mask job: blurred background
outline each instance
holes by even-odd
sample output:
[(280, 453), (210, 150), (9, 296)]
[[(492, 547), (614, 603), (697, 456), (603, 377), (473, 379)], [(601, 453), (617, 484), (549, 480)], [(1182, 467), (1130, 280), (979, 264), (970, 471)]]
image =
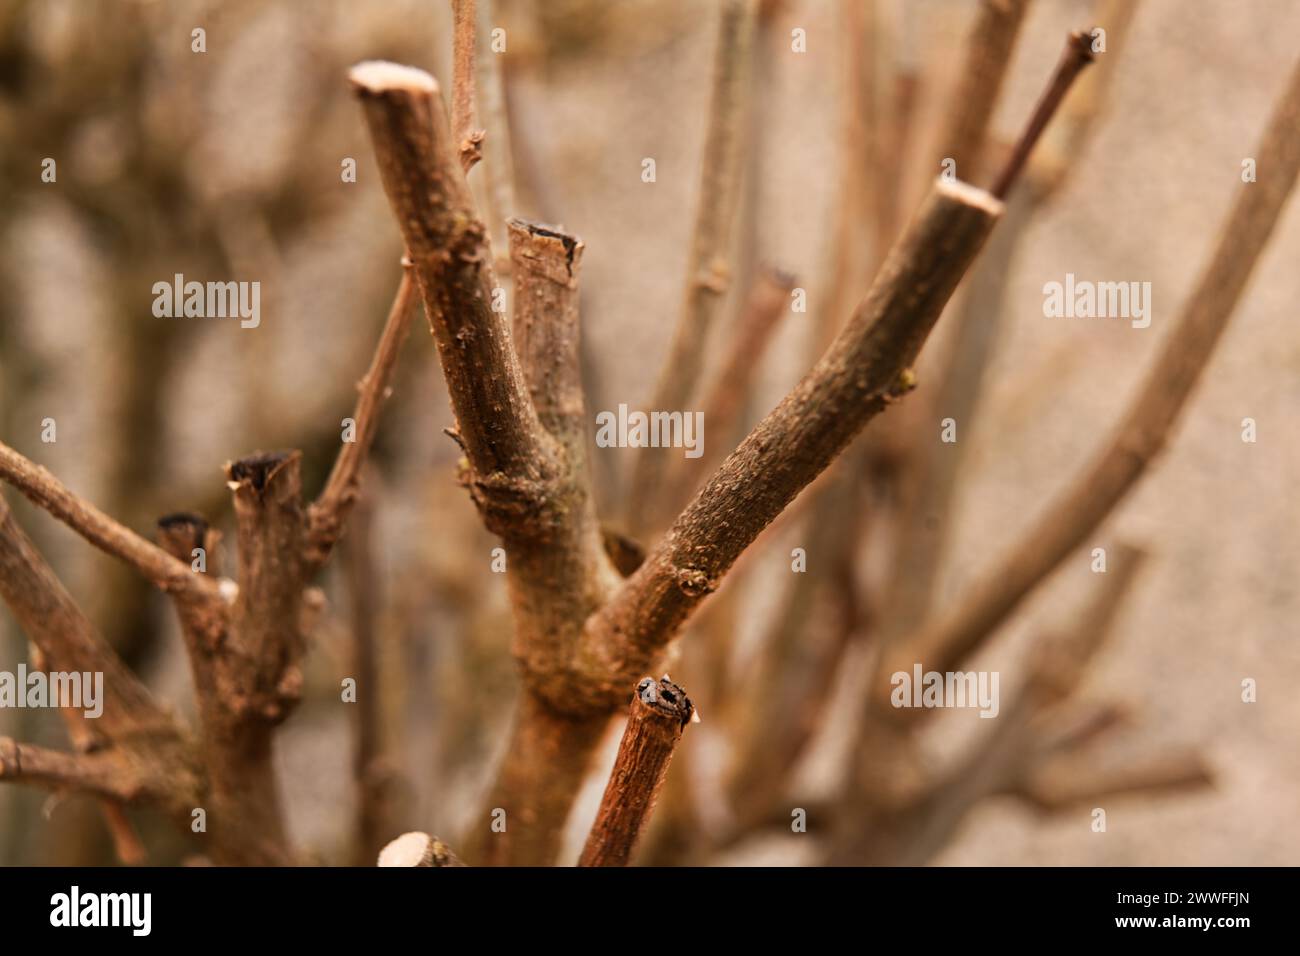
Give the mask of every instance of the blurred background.
[[(358, 59), (389, 58), (450, 78), (451, 8), (441, 0), (0, 3), (0, 437), (109, 513), (148, 536), (160, 515), (186, 508), (230, 526), (222, 463), (259, 449), (301, 447), (308, 495), (320, 489), (399, 277), (401, 246), (345, 72)], [(1166, 453), (1098, 533), (1098, 546), (1131, 541), (1149, 555), (1083, 690), (1131, 713), (1111, 745), (1138, 759), (1194, 747), (1213, 771), (1212, 786), (1115, 800), (1106, 834), (1092, 833), (1087, 809), (1043, 814), (1014, 799), (978, 800), (928, 861), (944, 864), (1297, 864), (1300, 860), (1299, 698), (1300, 516), (1292, 486), (1300, 468), (1300, 339), (1293, 318), (1300, 291), (1300, 215), (1292, 201)], [(1296, 58), (1300, 5), (1288, 1), (1140, 0), (1107, 71), (1105, 97), (1060, 187), (1032, 210), (1002, 274), (1001, 306), (977, 415), (962, 424), (959, 482), (940, 520), (947, 529), (932, 599), (950, 602), (984, 563), (1001, 552), (1106, 436), (1208, 256), (1255, 142)], [(278, 734), (278, 755), (294, 836), (312, 859), (331, 864), (373, 861), (374, 839), (421, 828), (453, 842), (476, 815), (504, 741), (516, 688), (504, 578), (489, 571), (494, 544), (456, 480), (452, 422), (432, 340), (417, 319), (380, 429), (365, 501), (322, 584), (329, 599), (309, 658), (304, 703)], [(509, 164), (489, 141), (471, 182), (487, 208), (489, 165), (511, 177), (513, 213), (559, 223), (584, 238), (583, 335), (590, 410), (645, 406), (678, 317), (699, 185), (718, 8), (705, 0), (495, 0), (490, 16), (507, 41), (499, 65), (510, 132)], [(859, 295), (876, 255), (870, 223), (848, 226), (861, 257), (837, 272), (852, 189), (854, 34), (867, 19), (876, 76), (911, 76), (915, 92), (889, 189), (905, 218), (939, 163), (933, 149), (977, 4), (963, 0), (790, 0), (762, 5), (729, 309), (710, 368), (762, 265), (783, 269), (808, 296), (808, 312), (785, 315), (746, 389), (747, 429), (806, 372), (828, 310)], [(789, 627), (815, 636), (826, 680), (814, 731), (770, 783), (774, 802), (803, 807), (831, 792), (858, 709), (854, 679), (874, 626), (825, 623), (832, 596), (804, 593), (792, 613), (791, 547), (810, 547), (826, 509), (804, 508), (760, 541), (682, 644), (671, 674), (692, 692), (705, 722), (686, 734), (644, 856), (649, 862), (816, 863), (816, 835), (758, 828), (737, 836), (728, 786), (748, 728), (729, 694)], [(5, 498), (91, 618), (160, 697), (187, 711), (190, 681), (173, 612), (162, 596), (5, 487)], [(112, 846), (93, 800), (0, 786), (0, 864), (111, 864)], [(994, 143), (1015, 136), (1058, 56), (1065, 33), (1096, 18), (1090, 0), (1035, 0), (1024, 23), (991, 129)], [(1002, 673), (1005, 696), (1039, 627), (1068, 621), (1095, 583), (1086, 556), (1074, 556), (1033, 596), (976, 662)], [(1043, 318), (1042, 286), (1070, 272), (1082, 279), (1152, 283), (1153, 324)], [(261, 282), (261, 322), (154, 318), (152, 285), (174, 275)], [(839, 588), (888, 614), (889, 535), (853, 543)], [(379, 707), (364, 717), (337, 697), (364, 631), (378, 650)], [(601, 506), (613, 526), (626, 514), (626, 450), (601, 449), (594, 458)], [(61, 747), (64, 731), (55, 713), (0, 709), (0, 734)], [(963, 713), (934, 722), (924, 760), (941, 761), (983, 730)], [(191, 851), (163, 823), (136, 813), (152, 863), (179, 862)], [(613, 758), (617, 726), (571, 821), (575, 854)], [(889, 500), (871, 474), (854, 475), (845, 521)], [(27, 648), (10, 615), (0, 609), (0, 669), (14, 670)], [(1258, 681), (1258, 702), (1242, 703), (1242, 679)], [(1258, 442), (1241, 441), (1244, 417), (1257, 421)], [(643, 158), (656, 159), (656, 182), (641, 182)], [(57, 182), (41, 181), (44, 158), (57, 160)], [(341, 181), (344, 159), (357, 160), (357, 182)], [(44, 419), (56, 420), (57, 442), (41, 442)], [(192, 52), (194, 28), (206, 30), (206, 53)], [(805, 30), (806, 53), (790, 49), (793, 30)], [(938, 435), (937, 420), (916, 423), (928, 441)]]

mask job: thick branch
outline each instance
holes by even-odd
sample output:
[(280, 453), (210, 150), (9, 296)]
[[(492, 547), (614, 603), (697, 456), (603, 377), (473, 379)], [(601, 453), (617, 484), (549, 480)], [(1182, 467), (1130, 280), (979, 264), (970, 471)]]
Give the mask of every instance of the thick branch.
[(545, 484), (554, 471), (549, 444), (530, 403), (512, 346), (506, 316), (491, 309), (494, 286), (484, 226), (474, 212), (471, 196), (455, 151), (435, 80), (425, 72), (389, 63), (369, 62), (354, 67), (349, 76), (364, 108), (383, 182), (417, 276), (438, 349), (469, 466), (467, 481), (489, 527), (507, 538), (545, 535)]
[(0, 442), (0, 477), (12, 485), (34, 503), (66, 524), (95, 546), (127, 563), (162, 590), (198, 599), (216, 598), (216, 584), (192, 573), (188, 564), (180, 562), (158, 547), (116, 521), (66, 488), (48, 471)]
[(383, 404), (391, 392), (391, 384), (401, 350), (409, 331), (415, 300), (416, 287), (408, 264), (404, 262), (402, 278), (370, 366), (364, 377), (358, 384), (359, 396), (353, 418), (355, 430), (352, 441), (343, 443), (325, 487), (308, 511), (308, 523), (306, 561), (310, 572), (323, 566), (342, 533), (344, 525), (359, 492), (361, 472), (374, 441)]
[(554, 476), (545, 493), (552, 519), (547, 537), (509, 543), (509, 581), (515, 620), (515, 652), (523, 666), (525, 680), (531, 687), (544, 683), (555, 687), (572, 653), (582, 622), (610, 597), (619, 580), (607, 557), (592, 496), (586, 444), (587, 422), (579, 365), (578, 279), (584, 245), (579, 239), (556, 228), (514, 219), (509, 222), (510, 250), (516, 282), (514, 336), (527, 386), (540, 423), (555, 441)]
[[(206, 632), (180, 607), (188, 641), (199, 650), (194, 663), (211, 797), (208, 830), (217, 858), (225, 864), (284, 865), (292, 861), (272, 759), (272, 734), (300, 697), (302, 677), (298, 664), (306, 648), (302, 627), (305, 521), (301, 504), (300, 453), (256, 454), (226, 465), (226, 474), (233, 493), (238, 543), (240, 587), (229, 626)], [(182, 529), (176, 528), (170, 539), (184, 545)]]
[(673, 525), (663, 541), (608, 605), (589, 622), (576, 664), (588, 706), (607, 707), (619, 691), (643, 671), (749, 544), (872, 418), (916, 384), (910, 369), (940, 312), (1002, 211), (1001, 202), (967, 184), (938, 181), (912, 224), (890, 254), (869, 294), (824, 356), (795, 389), (750, 433)]
[[(728, 252), (739, 194), (745, 109), (743, 100), (749, 91), (750, 51), (756, 24), (755, 0), (725, 0), (722, 10), (715, 57), (709, 117), (703, 156), (703, 173), (689, 260), (683, 307), (651, 405), (653, 410), (685, 412), (695, 395), (703, 364), (708, 335), (723, 307), (729, 283)], [(629, 499), (633, 502), (652, 501), (660, 492), (665, 456), (643, 448), (637, 455)], [(640, 529), (640, 511), (628, 515), (635, 532)]]
[(631, 703), (628, 721), (611, 774), (596, 817), (578, 864), (584, 867), (626, 866), (654, 806), (669, 764), (685, 726), (695, 712), (683, 689), (665, 677), (657, 681), (648, 677), (640, 681)]
[[(1258, 182), (1238, 185), (1240, 192), (1213, 255), (1163, 341), (1162, 350), (1107, 444), (1036, 520), (1025, 535), (940, 618), (917, 635), (903, 653), (907, 660), (924, 662), (928, 670), (953, 670), (1016, 608), (1022, 599), (1092, 533), (1129, 491), (1162, 448), (1229, 321), (1284, 206), (1300, 168), (1300, 64), (1292, 74), (1255, 154), (1260, 172)], [(885, 701), (888, 690), (881, 684), (875, 697)]]

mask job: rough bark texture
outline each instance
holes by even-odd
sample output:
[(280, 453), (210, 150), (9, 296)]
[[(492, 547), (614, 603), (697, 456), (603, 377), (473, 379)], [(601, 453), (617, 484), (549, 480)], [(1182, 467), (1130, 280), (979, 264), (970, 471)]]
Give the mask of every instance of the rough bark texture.
[(457, 435), (469, 461), (465, 480), (490, 529), (506, 537), (545, 537), (555, 516), (548, 514), (546, 487), (555, 472), (552, 450), (532, 408), (511, 343), (507, 316), (492, 309), (494, 282), (484, 224), (477, 216), (451, 137), (436, 82), (426, 72), (373, 61), (355, 66), (349, 75), (365, 112), (381, 176), (417, 276), (457, 420)]
[(575, 667), (575, 676), (556, 705), (606, 710), (619, 691), (645, 671), (700, 601), (715, 588), (737, 557), (804, 487), (824, 469), (870, 419), (915, 386), (911, 366), (940, 312), (1002, 211), (1001, 202), (966, 184), (939, 181), (884, 265), (873, 288), (819, 363), (731, 454), (616, 597), (589, 622)]
[(602, 801), (578, 864), (585, 867), (627, 866), (642, 831), (653, 810), (669, 764), (684, 729), (694, 713), (692, 703), (681, 687), (664, 678), (657, 681), (647, 677), (640, 682), (631, 702), (628, 720)]

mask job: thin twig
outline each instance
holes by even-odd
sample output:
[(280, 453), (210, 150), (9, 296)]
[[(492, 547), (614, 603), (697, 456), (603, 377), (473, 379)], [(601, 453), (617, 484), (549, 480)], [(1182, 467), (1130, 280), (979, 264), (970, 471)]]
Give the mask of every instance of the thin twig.
[(306, 557), (309, 572), (323, 566), (340, 535), (359, 492), (361, 473), (374, 441), (383, 404), (391, 392), (391, 384), (401, 350), (409, 331), (416, 299), (416, 284), (411, 275), (409, 263), (404, 260), (402, 278), (369, 368), (358, 386), (359, 395), (353, 416), (354, 430), (352, 440), (343, 443), (324, 489), (308, 510)]
[(514, 138), (507, 106), (503, 62), (505, 55), (490, 49), (490, 37), (494, 28), (492, 0), (477, 0), (478, 72), (481, 116), (486, 132), (486, 147), (483, 151), (483, 173), (486, 183), (487, 216), (494, 254), (494, 264), (498, 277), (509, 276), (510, 266), (505, 229), (506, 220), (523, 212), (516, 204), (514, 149)]
[(117, 751), (93, 753), (70, 753), (18, 742), (8, 737), (0, 737), (0, 780), (27, 783), (55, 790), (66, 789), (86, 792), (128, 803), (134, 803), (153, 796), (158, 781), (137, 775), (130, 761), (123, 761)]
[(692, 719), (694, 709), (684, 690), (664, 677), (657, 681), (648, 677), (640, 682), (631, 702), (628, 721), (604, 795), (578, 864), (583, 867), (603, 867), (626, 866), (654, 806), (672, 757), (686, 724)]
[(703, 478), (712, 473), (730, 447), (750, 393), (750, 386), (780, 320), (790, 314), (790, 296), (795, 284), (793, 276), (770, 267), (760, 267), (729, 342), (729, 350), (703, 404), (703, 419), (714, 439), (704, 445), (700, 459), (680, 459), (674, 467), (675, 477), (671, 482), (672, 490), (659, 496), (662, 507), (679, 508), (697, 489)]
[(1078, 76), (1093, 60), (1089, 31), (1076, 31), (1070, 35), (1049, 83), (1036, 105), (1030, 120), (990, 190), (997, 198), (1005, 198), (1040, 137)]
[(451, 0), (454, 23), (453, 57), (454, 61), (451, 128), (454, 136), (463, 170), (467, 173), (481, 158), (481, 145), (486, 132), (477, 126), (476, 107), (476, 43), (477, 25), (476, 10), (477, 0)]
[(193, 573), (187, 563), (183, 563), (107, 515), (69, 490), (45, 468), (30, 461), (7, 445), (0, 443), (0, 478), (12, 485), (34, 503), (67, 525), (96, 547), (124, 561), (165, 592), (180, 594), (199, 600), (217, 599), (217, 588), (214, 583)]
[[(749, 92), (750, 50), (757, 20), (755, 0), (725, 0), (720, 17), (708, 122), (702, 162), (702, 179), (689, 258), (682, 311), (650, 407), (657, 410), (685, 412), (695, 395), (703, 365), (707, 337), (722, 309), (730, 281), (728, 253), (740, 190), (745, 97)], [(653, 449), (641, 449), (636, 456), (628, 501), (639, 503), (626, 516), (634, 537), (639, 537), (646, 512), (641, 503), (653, 500), (662, 492), (661, 476), (667, 459)]]

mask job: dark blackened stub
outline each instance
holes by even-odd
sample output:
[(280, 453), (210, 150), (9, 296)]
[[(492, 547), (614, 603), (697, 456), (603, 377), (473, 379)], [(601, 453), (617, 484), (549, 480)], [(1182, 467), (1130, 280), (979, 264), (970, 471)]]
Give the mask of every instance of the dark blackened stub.
[(690, 721), (694, 712), (693, 704), (682, 687), (674, 683), (666, 675), (657, 681), (649, 677), (643, 679), (638, 685), (637, 692), (640, 700), (646, 706), (665, 716), (677, 719), (683, 726)]

